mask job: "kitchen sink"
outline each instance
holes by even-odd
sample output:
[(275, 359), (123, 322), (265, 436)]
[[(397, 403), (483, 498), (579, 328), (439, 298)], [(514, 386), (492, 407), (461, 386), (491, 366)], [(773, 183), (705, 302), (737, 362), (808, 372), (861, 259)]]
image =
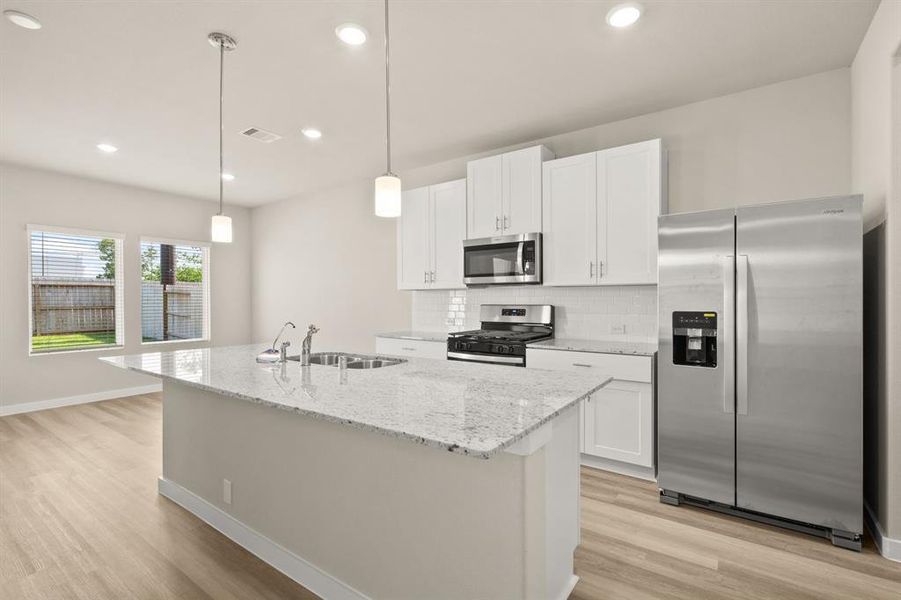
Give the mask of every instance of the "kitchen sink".
[[(337, 365), (340, 358), (343, 354), (339, 353), (315, 353), (310, 355), (310, 363), (330, 366)], [(292, 357), (293, 360), (300, 360), (300, 356)], [(350, 361), (351, 357), (348, 357), (348, 361)]]
[[(395, 365), (407, 362), (405, 359), (384, 357), (379, 356), (350, 354), (338, 352), (322, 352), (310, 354), (310, 364), (314, 364), (328, 366), (338, 366), (341, 356), (347, 357), (347, 369), (369, 369), (378, 368)], [(300, 355), (288, 356), (288, 360), (299, 362), (301, 359)]]
[(347, 368), (352, 369), (364, 369), (381, 368), (381, 367), (394, 365), (406, 362), (405, 360), (401, 359), (373, 358), (374, 359), (365, 358), (360, 360), (348, 361)]

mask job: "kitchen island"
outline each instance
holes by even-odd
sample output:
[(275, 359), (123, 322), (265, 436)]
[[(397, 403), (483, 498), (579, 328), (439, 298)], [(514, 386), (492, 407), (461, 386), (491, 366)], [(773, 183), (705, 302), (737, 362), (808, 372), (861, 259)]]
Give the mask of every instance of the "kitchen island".
[(573, 552), (579, 541), (579, 402), (610, 381), (597, 373), (569, 373), (415, 358), (377, 369), (343, 370), (334, 365), (256, 364), (255, 357), (265, 346), (181, 350), (101, 359), (115, 366), (159, 377), (163, 380), (163, 468), (158, 491), (319, 595), (328, 598), (566, 598), (577, 580), (573, 572)]

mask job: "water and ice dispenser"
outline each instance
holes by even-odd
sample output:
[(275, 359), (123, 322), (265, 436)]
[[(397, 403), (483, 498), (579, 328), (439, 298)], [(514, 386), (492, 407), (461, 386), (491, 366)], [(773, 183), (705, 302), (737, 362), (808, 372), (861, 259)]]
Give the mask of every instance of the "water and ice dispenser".
[(716, 335), (717, 329), (717, 314), (713, 312), (674, 312), (672, 328), (673, 332), (673, 363), (679, 365), (715, 368), (717, 351)]

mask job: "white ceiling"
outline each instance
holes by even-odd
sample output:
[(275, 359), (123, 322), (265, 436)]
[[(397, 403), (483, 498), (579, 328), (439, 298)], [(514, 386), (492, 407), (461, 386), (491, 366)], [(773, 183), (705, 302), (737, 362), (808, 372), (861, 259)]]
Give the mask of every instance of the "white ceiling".
[[(198, 197), (215, 198), (218, 192), (217, 124), (218, 52), (205, 41), (208, 33), (217, 29), (238, 38), (238, 50), (226, 55), (226, 168), (238, 177), (226, 186), (226, 202), (256, 205), (384, 172), (383, 4), (371, 1), (326, 1), (180, 2), (174, 1), (56, 2), (2, 0), (2, 9), (21, 9), (41, 19), (44, 28), (33, 32), (0, 21), (0, 159)], [(393, 128), (396, 172), (427, 164), (849, 65), (872, 17), (878, 0), (643, 1), (645, 16), (630, 30), (614, 30), (604, 23), (613, 1), (393, 0), (391, 7)], [(347, 20), (363, 24), (371, 34), (368, 44), (354, 48), (340, 43), (333, 29)], [(268, 145), (237, 135), (251, 125), (284, 135), (284, 139)], [(315, 143), (300, 135), (302, 126), (321, 127), (325, 136)], [(119, 146), (117, 155), (104, 155), (94, 148), (102, 140)]]

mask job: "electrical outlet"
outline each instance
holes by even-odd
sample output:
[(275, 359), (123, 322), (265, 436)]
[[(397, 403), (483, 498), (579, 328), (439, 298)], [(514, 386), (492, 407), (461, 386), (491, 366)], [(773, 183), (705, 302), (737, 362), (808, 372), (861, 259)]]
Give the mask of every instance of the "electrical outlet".
[(626, 332), (626, 326), (625, 324), (622, 324), (618, 325), (611, 325), (611, 333), (616, 334), (625, 334)]
[(232, 482), (227, 479), (223, 479), (223, 503), (230, 505), (232, 501)]

